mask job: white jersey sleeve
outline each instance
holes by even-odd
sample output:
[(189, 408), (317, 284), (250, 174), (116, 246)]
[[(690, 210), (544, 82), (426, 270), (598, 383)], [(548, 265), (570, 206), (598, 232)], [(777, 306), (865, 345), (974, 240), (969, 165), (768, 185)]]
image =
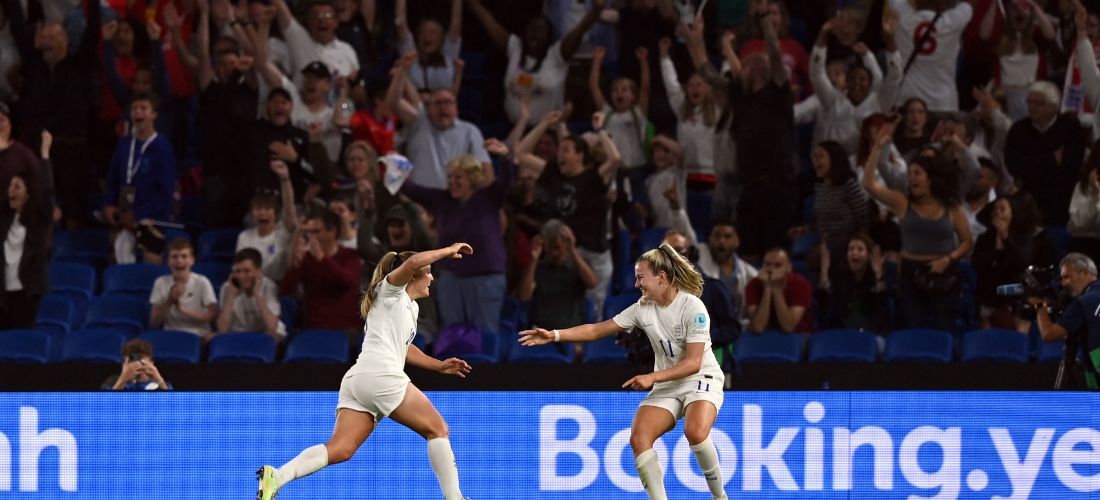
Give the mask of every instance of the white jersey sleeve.
[(701, 301), (689, 301), (685, 306), (683, 317), (685, 322), (684, 329), (686, 333), (685, 339), (685, 343), (709, 343), (711, 339), (710, 336), (710, 319), (704, 305)]
[(625, 331), (629, 331), (635, 328), (637, 325), (639, 306), (639, 302), (636, 302), (615, 316), (613, 320), (619, 327)]

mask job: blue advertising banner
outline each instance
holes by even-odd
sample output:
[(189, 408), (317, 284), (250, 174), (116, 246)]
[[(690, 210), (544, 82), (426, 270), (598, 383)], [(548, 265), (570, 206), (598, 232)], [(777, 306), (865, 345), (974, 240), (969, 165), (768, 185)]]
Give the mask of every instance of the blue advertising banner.
[[(1100, 398), (1086, 393), (916, 392), (728, 392), (713, 434), (730, 498), (787, 499), (991, 499), (996, 500), (1100, 498)], [(282, 465), (304, 448), (327, 441), (333, 425), (337, 393), (176, 393), (0, 393), (0, 498), (145, 498), (186, 499), (255, 498), (254, 471), (262, 464)], [(428, 394), (449, 425), (464, 493), (474, 499), (645, 499), (635, 470), (629, 442), (629, 425), (643, 393), (543, 392), (437, 392)], [(441, 497), (421, 438), (399, 424), (384, 420), (354, 458), (287, 485), (279, 499), (424, 499)], [(656, 444), (670, 498), (710, 498), (680, 424)]]

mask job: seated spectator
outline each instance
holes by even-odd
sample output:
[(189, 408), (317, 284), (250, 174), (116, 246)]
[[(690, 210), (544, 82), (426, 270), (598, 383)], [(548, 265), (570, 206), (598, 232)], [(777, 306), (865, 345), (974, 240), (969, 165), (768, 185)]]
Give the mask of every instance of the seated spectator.
[[(131, 134), (120, 138), (109, 167), (103, 217), (114, 233), (115, 262), (120, 263), (134, 263), (138, 225), (152, 221), (169, 221), (172, 216), (172, 207), (176, 186), (176, 170), (175, 157), (170, 140), (156, 132), (157, 104), (155, 98), (147, 94), (134, 94), (131, 99), (130, 112)], [(160, 263), (160, 252), (154, 249), (145, 249), (145, 261)]]
[(986, 206), (977, 216), (979, 221), (989, 229), (976, 239), (972, 260), (977, 279), (976, 297), (978, 301), (981, 324), (982, 328), (997, 328), (1016, 329), (1025, 334), (1031, 324), (1020, 319), (1020, 310), (1014, 310), (1015, 299), (998, 296), (995, 291), (998, 285), (1024, 282), (1028, 266), (1044, 267), (1056, 264), (1058, 260), (1057, 250), (1045, 231), (1039, 224), (1041, 216), (1033, 198), (1026, 192), (1021, 191), (1013, 195), (999, 198), (993, 203)]
[(338, 246), (339, 218), (329, 210), (315, 210), (308, 215), (302, 229), (302, 237), (295, 237), (290, 255), (290, 266), (280, 285), (280, 292), (284, 295), (295, 294), (301, 285), (304, 310), (302, 326), (308, 329), (327, 329), (340, 330), (352, 337), (358, 335), (364, 324), (359, 315), (360, 284), (363, 262), (354, 251)]
[(400, 192), (422, 206), (435, 218), (439, 234), (439, 245), (447, 245), (458, 242), (467, 242), (479, 251), (475, 254), (456, 260), (441, 261), (437, 266), (437, 299), (442, 327), (457, 323), (472, 323), (484, 332), (497, 330), (506, 286), (505, 269), (505, 254), (500, 213), (513, 175), (514, 165), (505, 165), (499, 177), (494, 177), (491, 164), (482, 163), (472, 155), (462, 155), (448, 162), (448, 190), (426, 188), (414, 182), (406, 182)]
[(1070, 236), (1069, 251), (1082, 253), (1088, 256), (1095, 262), (1100, 260), (1100, 143), (1093, 144), (1088, 163), (1082, 171), (1073, 193), (1070, 204), (1067, 229)]
[(162, 391), (173, 390), (172, 384), (166, 382), (153, 362), (153, 346), (148, 341), (141, 339), (132, 339), (124, 344), (121, 352), (123, 360), (120, 374), (109, 377), (101, 386), (104, 390), (121, 391)]
[(746, 313), (749, 318), (749, 331), (758, 333), (771, 330), (789, 333), (813, 333), (813, 318), (809, 313), (812, 303), (812, 286), (806, 278), (794, 272), (787, 252), (780, 248), (774, 248), (765, 253), (763, 266), (759, 274), (747, 284), (745, 292), (747, 309)]
[[(270, 168), (275, 171), (282, 188), (278, 194), (267, 190), (262, 190), (253, 195), (251, 203), (251, 211), (254, 227), (243, 230), (237, 237), (236, 252), (246, 248), (253, 248), (260, 252), (262, 257), (264, 275), (276, 282), (281, 281), (287, 269), (288, 252), (292, 236), (298, 228), (298, 218), (294, 202), (294, 193), (286, 164), (280, 160), (270, 161)], [(282, 197), (281, 223), (278, 218), (280, 201), (278, 196)]]
[[(973, 245), (968, 221), (958, 201), (959, 194), (957, 172), (934, 155), (914, 158), (908, 165), (908, 192), (900, 192), (887, 187), (874, 176), (864, 174), (862, 183), (871, 196), (883, 204), (897, 216), (901, 236), (900, 295), (901, 324), (906, 328), (933, 328), (944, 331), (951, 331), (959, 314), (957, 307), (961, 291), (958, 261), (969, 253)], [(868, 157), (865, 170), (879, 164), (879, 158), (894, 131), (895, 122), (881, 128), (873, 149)]]
[(447, 189), (447, 166), (452, 160), (468, 153), (484, 165), (491, 166), (489, 155), (484, 147), (484, 138), (476, 125), (458, 118), (457, 99), (448, 89), (437, 90), (430, 95), (425, 107), (420, 104), (418, 94), (406, 92), (406, 98), (399, 97), (402, 90), (408, 81), (408, 69), (411, 59), (406, 57), (395, 68), (388, 98), (389, 104), (406, 127), (405, 132), (408, 158), (415, 167), (408, 178), (420, 186), (435, 189)]
[(218, 303), (211, 282), (206, 277), (190, 271), (195, 263), (194, 249), (189, 240), (178, 238), (171, 241), (168, 246), (169, 275), (159, 277), (154, 283), (149, 301), (152, 306), (150, 322), (150, 328), (191, 332), (207, 340), (211, 335), (210, 323), (217, 317)]
[(577, 250), (575, 237), (570, 229), (561, 220), (553, 219), (543, 225), (540, 235), (534, 237), (531, 243), (531, 261), (524, 271), (517, 288), (517, 298), (525, 302), (530, 301), (529, 319), (532, 325), (547, 329), (565, 328), (585, 322), (585, 293), (597, 284), (596, 276)]
[(219, 295), (220, 310), (216, 322), (217, 332), (261, 331), (274, 338), (277, 344), (287, 336), (285, 325), (280, 320), (281, 307), (277, 296), (278, 288), (275, 282), (262, 274), (262, 255), (254, 248), (246, 248), (237, 252), (234, 258), (231, 278), (222, 285)]
[[(44, 129), (41, 144), (42, 161), (11, 171), (6, 184), (6, 202), (0, 205), (0, 234), (4, 237), (3, 252), (0, 256), (0, 265), (4, 273), (3, 292), (0, 296), (0, 329), (30, 328), (34, 325), (40, 297), (50, 289), (50, 280), (48, 266), (54, 213), (53, 196), (53, 173), (50, 158), (52, 135)], [(13, 158), (8, 155), (10, 148), (0, 153), (0, 158)], [(0, 118), (0, 131), (2, 131), (7, 118)], [(11, 146), (21, 146), (11, 142)]]
[(888, 297), (884, 272), (885, 257), (879, 247), (867, 235), (854, 235), (849, 241), (845, 258), (834, 260), (827, 244), (821, 247), (820, 275), (818, 289), (819, 304), (818, 329), (843, 328), (869, 331), (880, 335), (888, 333), (891, 327), (886, 301)]
[(458, 95), (461, 78), (462, 61), (458, 59), (462, 44), (462, 28), (463, 0), (450, 0), (451, 4), (450, 25), (445, 34), (443, 23), (436, 19), (426, 17), (421, 19), (416, 28), (415, 42), (408, 25), (407, 0), (397, 0), (395, 4), (398, 50), (400, 54), (416, 53), (417, 58), (410, 68), (410, 80), (419, 92), (429, 93), (442, 89), (449, 89), (454, 95)]
[(1050, 82), (1040, 81), (1030, 85), (1027, 99), (1028, 117), (1017, 121), (1010, 130), (1006, 142), (1005, 159), (1007, 171), (1015, 178), (1020, 189), (1027, 191), (1034, 197), (1044, 217), (1041, 225), (1050, 226), (1065, 226), (1068, 219), (1069, 202), (1075, 186), (1078, 182), (1087, 144), (1087, 138), (1077, 117), (1071, 114), (1059, 114), (1061, 97), (1059, 89)]

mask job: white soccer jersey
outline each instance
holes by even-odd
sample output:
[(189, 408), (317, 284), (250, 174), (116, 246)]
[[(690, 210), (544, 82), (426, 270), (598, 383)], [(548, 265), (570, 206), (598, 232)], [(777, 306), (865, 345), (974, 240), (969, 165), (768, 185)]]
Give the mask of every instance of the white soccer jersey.
[[(903, 81), (897, 99), (898, 105), (911, 97), (918, 97), (924, 100), (931, 111), (958, 111), (958, 99), (955, 80), (957, 59), (961, 48), (961, 36), (973, 14), (972, 6), (966, 2), (960, 2), (957, 6), (944, 11), (935, 24), (933, 32), (924, 42)], [(936, 12), (928, 10), (917, 11), (908, 0), (889, 0), (889, 6), (898, 16), (898, 27), (895, 37), (903, 64), (908, 61), (916, 43), (929, 28)]]
[(377, 285), (377, 294), (367, 315), (361, 352), (355, 364), (344, 376), (361, 373), (383, 373), (404, 375), (404, 368), (407, 351), (415, 336), (418, 314), (418, 304), (410, 298), (406, 291), (406, 286), (394, 286), (384, 279)]
[[(710, 326), (710, 318), (704, 305), (699, 298), (681, 290), (667, 307), (660, 307), (652, 301), (641, 299), (613, 318), (614, 322), (625, 330), (640, 328), (644, 330), (650, 341), (655, 354), (654, 371), (664, 370), (672, 367), (679, 362), (688, 343), (704, 343), (704, 352), (699, 372), (685, 379), (706, 378), (716, 382), (719, 388), (724, 381), (724, 375), (711, 349)], [(681, 380), (656, 383), (653, 390)]]

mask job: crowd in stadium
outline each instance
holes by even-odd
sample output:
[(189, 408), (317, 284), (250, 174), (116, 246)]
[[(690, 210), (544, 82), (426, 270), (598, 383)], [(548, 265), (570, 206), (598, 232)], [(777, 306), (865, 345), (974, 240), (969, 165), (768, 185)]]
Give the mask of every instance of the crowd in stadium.
[[(421, 298), (417, 342), (502, 361), (524, 327), (563, 328), (611, 317), (636, 300), (634, 260), (666, 241), (702, 271), (716, 354), (727, 367), (738, 338), (779, 331), (803, 342), (824, 329), (875, 333), (881, 350), (894, 330), (936, 330), (956, 337), (975, 329), (1011, 330), (1023, 339), (1038, 334), (1020, 299), (996, 294), (999, 285), (1027, 282), (1029, 268), (1054, 268), (1044, 280), (1057, 280), (1061, 258), (1073, 251), (1100, 260), (1100, 158), (1093, 109), (1100, 104), (1100, 9), (1071, 0), (388, 0), (3, 0), (0, 30), (0, 181), (8, 196), (0, 208), (4, 276), (0, 329), (45, 340), (45, 361), (117, 359), (125, 341), (141, 337), (154, 345), (209, 344), (208, 359), (248, 357), (252, 348), (271, 361), (317, 345), (337, 331), (354, 353), (363, 325), (358, 302), (382, 254), (468, 243), (474, 254), (434, 265), (431, 297)], [(538, 353), (568, 362), (592, 359), (601, 347), (550, 345)], [(149, 345), (129, 344), (125, 352), (153, 358)]]

